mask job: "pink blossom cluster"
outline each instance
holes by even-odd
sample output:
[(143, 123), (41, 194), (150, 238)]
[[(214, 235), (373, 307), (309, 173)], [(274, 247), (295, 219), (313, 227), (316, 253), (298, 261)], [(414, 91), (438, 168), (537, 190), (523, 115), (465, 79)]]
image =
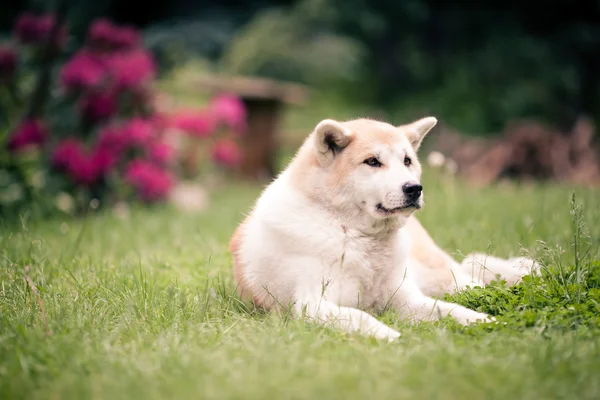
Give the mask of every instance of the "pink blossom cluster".
[(228, 168), (234, 168), (240, 164), (242, 160), (242, 153), (238, 143), (235, 139), (235, 136), (240, 136), (244, 134), (246, 130), (247, 118), (246, 108), (242, 101), (236, 96), (229, 94), (222, 94), (213, 98), (209, 106), (219, 124), (224, 127), (233, 134), (217, 140), (213, 148), (212, 157), (214, 162)]
[(8, 45), (0, 45), (0, 84), (11, 79), (14, 75), (17, 69), (18, 59), (18, 54), (14, 48)]
[(112, 92), (108, 91), (106, 92), (91, 92), (84, 95), (79, 99), (78, 106), (80, 113), (85, 116), (89, 120), (93, 122), (107, 120), (118, 112), (118, 97)]
[[(74, 53), (59, 69), (58, 83), (83, 120), (82, 131), (87, 132), (87, 136), (73, 135), (65, 139), (52, 139), (48, 127), (41, 118), (26, 119), (10, 133), (7, 143), (8, 150), (15, 154), (30, 148), (40, 148), (49, 154), (53, 170), (65, 175), (74, 185), (85, 188), (97, 188), (99, 184), (125, 183), (144, 201), (156, 201), (165, 198), (175, 183), (175, 176), (172, 171), (177, 154), (164, 136), (173, 128), (197, 139), (202, 139), (211, 144), (211, 161), (227, 168), (236, 167), (241, 162), (242, 154), (237, 141), (245, 132), (247, 116), (244, 104), (238, 97), (230, 94), (222, 94), (214, 97), (206, 108), (199, 110), (186, 110), (170, 115), (153, 113), (147, 116), (153, 93), (148, 85), (156, 78), (156, 64), (151, 54), (143, 48), (140, 34), (133, 28), (114, 24), (106, 19), (99, 19), (90, 26), (84, 47)], [(32, 45), (47, 43), (57, 19), (50, 14), (40, 16), (27, 13), (18, 18), (14, 31), (18, 43)], [(0, 46), (0, 84), (15, 74), (18, 64), (18, 53), (12, 47)], [(67, 29), (60, 27), (59, 44), (64, 44)]]
[(133, 118), (121, 127), (122, 135), (125, 139), (126, 146), (142, 146), (150, 141), (153, 137), (154, 132), (154, 128), (151, 123), (151, 122), (141, 118)]
[[(67, 174), (74, 183), (87, 186), (96, 183), (112, 172), (119, 174), (119, 165), (125, 165), (123, 176), (126, 182), (133, 186), (140, 197), (145, 200), (151, 201), (160, 199), (168, 193), (174, 181), (167, 169), (175, 154), (172, 148), (160, 138), (151, 122), (140, 118), (134, 118), (123, 125), (109, 125), (102, 129), (94, 146), (89, 151), (80, 140), (73, 138), (66, 139), (60, 142), (53, 153), (53, 166)], [(131, 154), (139, 154), (134, 161), (128, 162)]]
[(234, 168), (241, 162), (242, 154), (238, 144), (232, 137), (245, 134), (247, 119), (246, 109), (242, 101), (236, 96), (228, 94), (221, 94), (212, 99), (207, 108), (202, 110), (186, 110), (178, 113), (173, 116), (173, 127), (178, 129), (193, 137), (200, 138), (207, 138), (217, 134), (220, 128), (225, 128), (226, 132), (234, 134), (223, 137), (217, 137), (212, 150), (212, 158), (215, 163), (230, 168)]
[(239, 135), (244, 134), (246, 127), (246, 110), (244, 105), (238, 97), (231, 95), (225, 94), (214, 97), (206, 109), (200, 110), (188, 110), (182, 111), (176, 114), (173, 119), (173, 126), (193, 136), (201, 138), (209, 137), (217, 131), (219, 127), (224, 127)]
[[(78, 95), (78, 107), (83, 117), (94, 123), (106, 122), (100, 130), (94, 147), (87, 153), (81, 143), (76, 144), (72, 138), (60, 143), (55, 152), (55, 166), (68, 174), (75, 183), (87, 185), (97, 182), (112, 170), (118, 173), (119, 165), (125, 165), (123, 178), (135, 188), (139, 196), (146, 200), (156, 200), (164, 196), (171, 187), (173, 181), (166, 168), (175, 156), (173, 149), (159, 138), (156, 132), (162, 129), (152, 120), (135, 117), (118, 124), (109, 122), (112, 117), (119, 114), (119, 95), (125, 91), (134, 94), (133, 98), (145, 100), (143, 87), (155, 77), (156, 67), (152, 56), (140, 46), (141, 42), (139, 35), (133, 28), (116, 26), (107, 20), (101, 19), (92, 24), (88, 32), (87, 45), (73, 56), (63, 67), (60, 74), (61, 85), (69, 92)], [(132, 155), (137, 158), (131, 166), (126, 162)], [(70, 155), (68, 164), (60, 160)]]
[(213, 147), (212, 156), (214, 162), (218, 164), (229, 168), (233, 168), (239, 165), (241, 161), (242, 156), (241, 151), (237, 143), (233, 140), (229, 138), (225, 138), (217, 141)]
[(143, 105), (148, 99), (144, 96), (148, 85), (156, 76), (156, 66), (154, 58), (148, 51), (141, 47), (141, 39), (138, 32), (134, 28), (128, 27), (119, 27), (104, 18), (93, 23), (88, 32), (88, 37), (86, 46), (77, 52), (65, 63), (60, 72), (60, 84), (67, 92), (79, 96), (80, 103), (79, 108), (83, 118), (92, 122), (99, 122), (109, 120), (118, 113), (120, 95), (125, 92), (134, 94), (133, 99), (138, 102), (133, 105)]
[(125, 180), (135, 188), (142, 199), (146, 201), (154, 201), (163, 198), (168, 194), (174, 183), (174, 179), (171, 173), (153, 163), (143, 159), (137, 159), (132, 161), (127, 165), (125, 175)]
[(137, 49), (125, 52), (119, 52), (112, 54), (106, 59), (107, 71), (112, 78), (115, 85), (120, 89), (133, 90), (140, 87), (155, 78), (156, 74), (156, 67), (154, 59), (149, 52), (143, 49)]
[(8, 149), (17, 152), (33, 147), (36, 147), (44, 143), (47, 137), (47, 130), (42, 121), (35, 119), (27, 119), (20, 124), (12, 133), (9, 138), (7, 145)]
[(136, 47), (140, 44), (141, 40), (139, 33), (132, 27), (126, 26), (121, 27), (114, 24), (106, 19), (102, 18), (95, 21), (91, 26), (89, 30), (87, 39), (89, 47), (95, 49), (102, 51), (108, 51), (130, 49)]
[(164, 165), (169, 164), (175, 157), (174, 149), (158, 134), (160, 131), (150, 119), (134, 118), (121, 125), (110, 125), (101, 130), (98, 137), (98, 145), (119, 157), (130, 151), (138, 150), (145, 154), (150, 160), (154, 161), (158, 164)]
[(134, 49), (126, 51), (120, 51), (109, 53), (97, 52), (84, 48), (75, 54), (64, 66), (61, 71), (61, 84), (68, 90), (74, 91), (114, 86), (120, 89), (135, 89), (147, 83), (156, 76), (156, 66), (152, 55), (144, 49)]
[[(52, 14), (37, 15), (32, 13), (27, 12), (20, 16), (15, 25), (13, 33), (14, 37), (21, 43), (31, 45), (43, 45), (49, 42), (52, 31), (56, 23), (56, 17)], [(59, 31), (54, 43), (57, 47), (61, 47), (65, 44), (67, 37), (67, 31), (65, 26), (60, 26)]]
[(114, 164), (115, 160), (113, 155), (108, 151), (99, 146), (87, 152), (85, 145), (80, 141), (73, 138), (69, 138), (59, 143), (53, 154), (52, 162), (54, 167), (67, 173), (72, 179), (74, 183), (86, 186), (96, 183), (107, 173)]
[(244, 133), (246, 128), (246, 109), (242, 101), (236, 96), (228, 94), (223, 94), (214, 98), (209, 106), (210, 109), (215, 116), (218, 122), (230, 129), (235, 133), (240, 135)]
[(209, 110), (184, 110), (175, 114), (172, 119), (173, 127), (178, 129), (192, 136), (199, 138), (205, 138), (210, 136), (215, 132), (217, 125), (215, 117)]
[(70, 60), (65, 63), (60, 72), (60, 77), (62, 85), (66, 88), (74, 91), (92, 89), (98, 89), (103, 84), (107, 78), (106, 61), (101, 55), (94, 53), (86, 49), (82, 49), (75, 54)]
[(159, 141), (155, 141), (146, 146), (146, 155), (150, 161), (159, 165), (168, 165), (175, 157), (175, 152), (172, 146), (164, 142)]

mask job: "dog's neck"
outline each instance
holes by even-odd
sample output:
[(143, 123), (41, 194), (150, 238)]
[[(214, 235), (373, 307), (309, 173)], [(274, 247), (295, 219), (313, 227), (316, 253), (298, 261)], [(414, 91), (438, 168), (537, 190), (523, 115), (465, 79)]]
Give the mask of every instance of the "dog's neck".
[(406, 223), (401, 221), (401, 217), (395, 217), (383, 219), (375, 219), (372, 217), (368, 216), (355, 227), (355, 228), (365, 235), (380, 238), (390, 238), (396, 234), (402, 227)]

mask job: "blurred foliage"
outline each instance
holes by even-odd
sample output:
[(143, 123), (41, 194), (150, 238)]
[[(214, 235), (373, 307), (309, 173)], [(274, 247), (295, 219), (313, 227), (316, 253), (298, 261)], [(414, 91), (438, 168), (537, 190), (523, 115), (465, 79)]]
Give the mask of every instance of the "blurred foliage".
[(315, 16), (310, 13), (314, 10), (303, 7), (304, 3), (288, 12), (278, 9), (268, 10), (260, 14), (249, 24), (237, 33), (225, 51), (221, 61), (223, 70), (235, 74), (262, 76), (285, 80), (292, 80), (315, 85), (326, 85), (345, 79), (357, 78), (361, 66), (364, 62), (364, 49), (358, 41), (349, 39), (343, 36), (320, 30), (311, 29), (311, 23)]
[[(432, 112), (449, 124), (467, 132), (483, 134), (500, 131), (510, 119), (535, 117), (568, 129), (579, 112), (598, 117), (600, 81), (593, 72), (600, 67), (598, 55), (593, 50), (600, 42), (600, 25), (594, 24), (599, 15), (598, 6), (571, 3), (564, 15), (558, 10), (567, 3), (557, 1), (548, 3), (546, 12), (553, 13), (549, 20), (555, 23), (543, 28), (532, 15), (538, 16), (542, 11), (520, 3), (489, 1), (482, 7), (466, 2), (437, 3), (425, 0), (407, 2), (318, 0), (303, 0), (288, 12), (268, 10), (260, 14), (236, 37), (226, 53), (225, 62), (233, 71), (317, 83), (335, 78), (346, 78), (345, 89), (349, 97), (379, 104), (396, 122)], [(324, 37), (336, 37), (325, 46), (316, 45)], [(586, 9), (588, 15), (578, 15)]]
[(398, 119), (415, 118), (425, 113), (433, 113), (440, 116), (446, 123), (468, 133), (483, 134), (498, 133), (510, 119), (534, 117), (548, 123), (563, 125), (567, 130), (577, 111), (574, 107), (578, 92), (577, 72), (574, 66), (556, 67), (556, 56), (548, 45), (531, 38), (516, 39), (509, 36), (500, 36), (491, 40), (488, 46), (470, 53), (449, 56), (444, 63), (444, 68), (436, 72), (432, 71), (430, 57), (415, 47), (406, 61), (408, 74), (412, 77), (411, 83), (417, 86), (400, 91), (406, 95), (391, 99), (391, 113)]
[[(351, 103), (367, 104), (382, 109), (389, 118), (397, 121), (432, 113), (463, 132), (481, 134), (500, 131), (510, 119), (530, 117), (544, 120), (568, 129), (579, 113), (586, 113), (600, 122), (600, 54), (600, 3), (592, 0), (549, 0), (541, 7), (535, 2), (504, 0), (439, 2), (432, 0), (414, 0), (399, 2), (384, 0), (252, 0), (202, 1), (182, 0), (156, 1), (150, 6), (140, 0), (87, 2), (82, 0), (70, 0), (69, 20), (75, 31), (83, 31), (89, 20), (101, 14), (144, 28), (146, 41), (165, 66), (173, 66), (195, 57), (209, 60), (223, 71), (309, 83), (315, 87), (337, 92), (337, 97)], [(11, 12), (27, 5), (13, 1), (0, 18), (0, 30), (8, 31)], [(51, 0), (29, 0), (38, 7), (52, 8)]]
[(202, 21), (194, 20), (192, 21), (168, 21), (155, 24), (147, 28), (144, 33), (144, 41), (148, 47), (156, 56), (162, 66), (161, 70), (166, 71), (189, 61), (195, 61), (201, 56), (204, 60), (217, 59), (222, 49), (230, 39), (234, 29), (233, 25), (223, 20)]

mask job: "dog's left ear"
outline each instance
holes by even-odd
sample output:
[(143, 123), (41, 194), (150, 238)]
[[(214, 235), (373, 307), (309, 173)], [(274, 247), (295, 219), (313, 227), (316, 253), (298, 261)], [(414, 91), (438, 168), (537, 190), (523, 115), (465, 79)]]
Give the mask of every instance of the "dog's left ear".
[(434, 117), (425, 117), (414, 122), (410, 124), (403, 126), (402, 129), (405, 130), (407, 136), (414, 150), (417, 151), (421, 144), (423, 139), (427, 134), (437, 123), (437, 119)]
[(329, 166), (343, 149), (349, 144), (352, 139), (352, 133), (337, 121), (331, 119), (327, 119), (320, 122), (316, 127), (314, 132), (315, 138), (314, 138), (317, 151), (317, 157), (321, 166), (325, 167)]

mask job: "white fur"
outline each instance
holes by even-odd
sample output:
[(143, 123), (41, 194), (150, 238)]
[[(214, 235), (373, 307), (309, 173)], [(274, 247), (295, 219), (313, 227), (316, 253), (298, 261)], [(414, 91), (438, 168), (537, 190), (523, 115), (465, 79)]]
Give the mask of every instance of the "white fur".
[[(246, 293), (267, 310), (291, 306), (295, 314), (349, 332), (357, 332), (392, 341), (401, 334), (382, 323), (369, 313), (391, 308), (412, 321), (430, 321), (449, 315), (464, 324), (490, 320), (489, 316), (458, 305), (436, 300), (426, 294), (444, 293), (453, 289), (426, 278), (429, 272), (409, 257), (410, 231), (403, 229), (415, 208), (382, 216), (375, 207), (379, 203), (390, 209), (402, 206), (406, 201), (400, 188), (403, 183), (420, 181), (420, 170), (415, 153), (425, 135), (435, 124), (435, 118), (426, 118), (406, 127), (394, 127), (378, 122), (367, 121), (364, 129), (388, 129), (391, 135), (399, 134), (399, 138), (391, 145), (372, 139), (372, 150), (385, 160), (386, 168), (375, 170), (359, 164), (344, 176), (344, 182), (333, 188), (331, 180), (335, 165), (346, 154), (344, 149), (358, 133), (355, 126), (328, 120), (321, 122), (298, 154), (314, 153), (318, 164), (307, 166), (297, 159), (265, 189), (243, 227), (235, 253)], [(448, 257), (458, 278), (458, 289), (475, 284), (483, 285), (485, 281), (477, 276), (482, 270), (479, 259), (458, 264)], [(303, 168), (310, 185), (298, 184), (298, 168)], [(504, 272), (517, 274), (507, 261), (499, 260)], [(413, 157), (415, 164), (408, 167), (403, 163), (404, 157)], [(328, 141), (339, 147), (338, 152), (327, 146)]]

